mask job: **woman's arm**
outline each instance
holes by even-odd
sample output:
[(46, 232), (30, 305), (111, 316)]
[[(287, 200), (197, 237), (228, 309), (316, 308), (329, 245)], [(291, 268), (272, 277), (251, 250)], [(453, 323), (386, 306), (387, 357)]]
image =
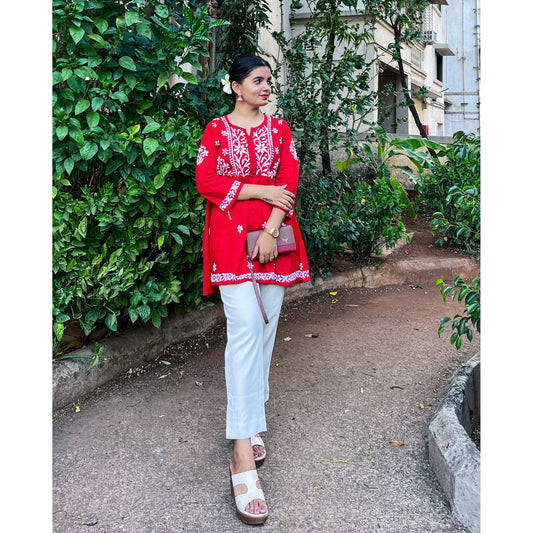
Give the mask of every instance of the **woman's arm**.
[(262, 200), (274, 207), (277, 207), (286, 211), (292, 209), (294, 205), (295, 197), (294, 193), (287, 189), (287, 185), (270, 185), (244, 184), (241, 189), (237, 197), (237, 200), (246, 200), (257, 199)]

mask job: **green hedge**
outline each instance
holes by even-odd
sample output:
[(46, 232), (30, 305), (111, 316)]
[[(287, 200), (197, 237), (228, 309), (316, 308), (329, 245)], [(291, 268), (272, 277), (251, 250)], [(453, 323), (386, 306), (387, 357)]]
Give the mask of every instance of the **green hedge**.
[[(201, 238), (204, 204), (194, 188), (194, 167), (200, 136), (207, 120), (227, 110), (220, 103), (220, 75), (205, 82), (186, 70), (189, 65), (202, 72), (202, 62), (213, 28), (224, 23), (209, 18), (206, 8), (192, 9), (179, 2), (160, 3), (154, 0), (124, 5), (117, 2), (77, 0), (53, 0), (53, 309), (55, 341), (60, 343), (66, 324), (79, 324), (85, 336), (104, 325), (114, 332), (122, 319), (159, 324), (173, 302), (187, 309), (201, 305)], [(168, 81), (172, 73), (178, 77), (171, 88)]]

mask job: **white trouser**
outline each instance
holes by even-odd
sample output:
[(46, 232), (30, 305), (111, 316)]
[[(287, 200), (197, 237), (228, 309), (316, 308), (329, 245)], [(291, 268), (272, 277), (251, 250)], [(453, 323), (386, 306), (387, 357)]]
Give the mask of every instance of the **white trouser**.
[(219, 286), (227, 322), (227, 342), (225, 352), (225, 373), (227, 396), (226, 439), (244, 439), (266, 430), (265, 402), (269, 399), (269, 372), (278, 321), (285, 291), (285, 287), (272, 284), (259, 284), (261, 297), (269, 322), (265, 325), (257, 300), (251, 281), (237, 284)]

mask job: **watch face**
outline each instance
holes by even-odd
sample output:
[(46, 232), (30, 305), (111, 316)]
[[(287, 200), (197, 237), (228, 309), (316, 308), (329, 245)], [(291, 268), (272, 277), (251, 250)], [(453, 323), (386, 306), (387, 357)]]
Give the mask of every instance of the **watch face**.
[(279, 229), (276, 228), (271, 231), (271, 235), (275, 238), (277, 238), (279, 235)]

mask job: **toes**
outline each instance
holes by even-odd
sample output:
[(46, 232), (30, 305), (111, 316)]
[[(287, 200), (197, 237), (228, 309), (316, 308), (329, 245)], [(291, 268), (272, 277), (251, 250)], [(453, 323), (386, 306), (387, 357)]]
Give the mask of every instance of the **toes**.
[(254, 500), (248, 504), (245, 509), (248, 512), (252, 514), (265, 514), (267, 511), (266, 503), (262, 500)]

